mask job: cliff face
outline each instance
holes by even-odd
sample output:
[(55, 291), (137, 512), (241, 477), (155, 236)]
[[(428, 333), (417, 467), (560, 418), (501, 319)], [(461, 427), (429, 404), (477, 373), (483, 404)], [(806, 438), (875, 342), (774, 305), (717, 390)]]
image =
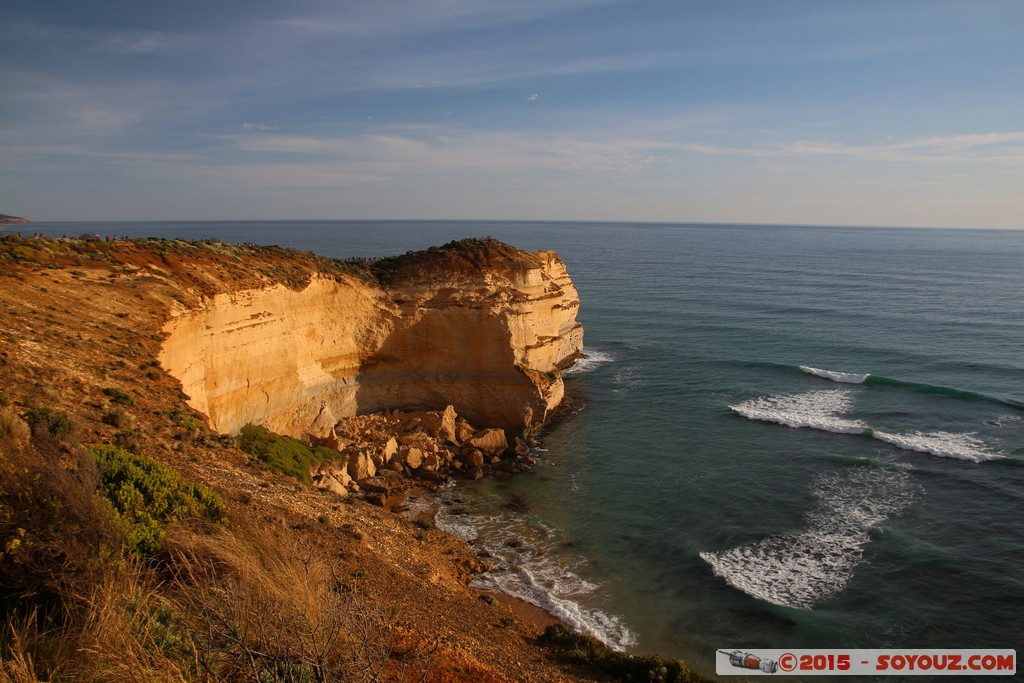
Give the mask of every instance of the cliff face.
[(232, 433), (248, 422), (262, 423), (281, 433), (305, 437), (325, 408), (335, 419), (385, 409), (434, 410), (450, 405), (475, 424), (530, 431), (540, 426), (563, 398), (560, 370), (571, 363), (582, 348), (582, 327), (575, 319), (580, 300), (562, 262), (554, 252), (524, 253), (504, 246), (418, 253), (397, 261), (379, 286), (351, 276), (314, 275), (308, 285), (298, 291), (279, 285), (214, 294), (189, 307), (179, 304), (167, 326), (159, 361), (181, 381), (193, 407), (207, 414), (216, 430)]

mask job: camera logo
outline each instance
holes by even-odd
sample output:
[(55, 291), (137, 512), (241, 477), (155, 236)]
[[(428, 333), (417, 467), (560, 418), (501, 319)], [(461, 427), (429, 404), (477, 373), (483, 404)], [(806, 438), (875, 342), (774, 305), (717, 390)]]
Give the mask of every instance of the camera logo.
[(734, 667), (752, 670), (758, 670), (764, 673), (775, 674), (778, 669), (778, 665), (775, 660), (764, 658), (737, 650), (729, 652), (719, 650), (719, 653), (728, 656), (730, 664)]

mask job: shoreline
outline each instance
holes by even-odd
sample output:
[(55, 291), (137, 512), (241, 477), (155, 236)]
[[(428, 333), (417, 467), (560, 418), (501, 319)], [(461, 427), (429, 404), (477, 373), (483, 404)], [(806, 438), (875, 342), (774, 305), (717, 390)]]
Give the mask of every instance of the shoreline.
[[(409, 520), (417, 526), (426, 525), (460, 543), (477, 558), (489, 565), (489, 558), (482, 554), (467, 541), (456, 534), (438, 527), (436, 523), (436, 519), (440, 504), (436, 498), (440, 491), (422, 487), (416, 487), (390, 497), (383, 507), (387, 511)], [(518, 618), (541, 631), (552, 625), (559, 624), (571, 630), (575, 630), (572, 626), (541, 607), (525, 599), (501, 591), (467, 585), (468, 589), (478, 594), (484, 601), (488, 596), (507, 608)], [(425, 498), (428, 500), (428, 508), (408, 507), (409, 501), (419, 501)], [(486, 573), (490, 568), (479, 573)]]

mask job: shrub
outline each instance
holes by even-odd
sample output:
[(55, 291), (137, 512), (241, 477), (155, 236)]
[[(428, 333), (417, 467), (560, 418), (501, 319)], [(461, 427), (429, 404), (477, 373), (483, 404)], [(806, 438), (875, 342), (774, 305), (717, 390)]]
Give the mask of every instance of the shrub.
[(30, 437), (31, 432), (28, 424), (24, 421), (14, 412), (7, 408), (0, 408), (0, 438), (7, 438), (17, 443), (26, 443)]
[(34, 434), (41, 436), (45, 435), (57, 439), (65, 438), (72, 432), (73, 424), (67, 414), (45, 407), (29, 409), (23, 416), (24, 420), (29, 424)]
[(200, 431), (203, 429), (203, 424), (199, 418), (189, 412), (182, 410), (175, 410), (170, 413), (169, 418), (173, 423), (191, 430)]
[(141, 432), (137, 429), (127, 429), (116, 432), (112, 440), (114, 445), (120, 448), (130, 451), (137, 451), (140, 447)]
[(547, 627), (539, 639), (542, 644), (555, 648), (566, 661), (592, 667), (621, 681), (655, 681), (659, 683), (700, 683), (711, 680), (694, 672), (682, 660), (672, 660), (656, 655), (637, 656), (615, 651), (593, 637), (574, 632), (562, 624), (554, 624)]
[(118, 403), (124, 405), (130, 406), (134, 404), (134, 399), (129, 394), (122, 390), (117, 388), (103, 388), (102, 393), (110, 398), (112, 402)]
[(131, 428), (134, 424), (134, 420), (133, 416), (122, 409), (114, 409), (104, 414), (101, 419), (102, 422), (111, 426), (121, 429)]
[(239, 449), (250, 455), (277, 471), (307, 483), (311, 483), (310, 470), (312, 465), (333, 460), (338, 461), (343, 457), (336, 450), (320, 447), (314, 447), (300, 440), (277, 434), (262, 426), (247, 423), (239, 432)]
[(67, 449), (48, 438), (34, 439), (25, 446), (0, 438), (0, 598), (33, 595), (36, 602), (50, 607), (61, 604), (67, 595), (79, 595), (89, 591), (102, 573), (105, 555), (120, 546), (120, 531), (109, 504), (97, 495), (98, 476), (93, 459), (80, 449)]
[(105, 496), (113, 505), (119, 516), (126, 524), (126, 546), (132, 551), (143, 554), (152, 554), (158, 549), (164, 534), (163, 525), (173, 521), (191, 518), (204, 518), (220, 523), (224, 522), (224, 510), (221, 498), (205, 485), (186, 481), (180, 474), (159, 464), (153, 460), (110, 445), (97, 445), (89, 447), (98, 469)]

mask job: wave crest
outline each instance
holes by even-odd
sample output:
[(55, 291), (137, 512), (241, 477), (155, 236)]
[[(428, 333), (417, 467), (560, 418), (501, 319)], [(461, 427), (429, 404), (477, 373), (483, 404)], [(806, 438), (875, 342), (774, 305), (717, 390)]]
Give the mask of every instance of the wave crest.
[(862, 434), (869, 426), (858, 420), (849, 420), (839, 416), (852, 408), (853, 398), (848, 392), (839, 389), (815, 391), (787, 396), (776, 395), (748, 400), (736, 405), (728, 406), (731, 410), (749, 419), (779, 423), (794, 428), (809, 428), (838, 433)]
[(836, 382), (842, 383), (863, 384), (870, 374), (865, 374), (847, 373), (836, 371), (822, 369), (801, 365), (799, 367), (803, 372)]
[(579, 357), (572, 366), (562, 371), (563, 377), (590, 372), (599, 366), (614, 360), (614, 357), (610, 353), (598, 350), (587, 350), (584, 354)]
[(908, 434), (893, 434), (874, 430), (872, 434), (874, 438), (902, 449), (944, 457), (979, 463), (1006, 457), (1004, 454), (988, 450), (988, 446), (978, 438), (977, 433), (963, 433), (937, 432), (924, 433), (916, 431)]
[(979, 463), (1007, 457), (1004, 453), (993, 450), (974, 433), (928, 432), (915, 431), (904, 434), (896, 434), (873, 429), (863, 421), (845, 418), (841, 416), (852, 408), (854, 398), (850, 392), (838, 389), (832, 390), (813, 391), (795, 395), (776, 395), (751, 399), (728, 408), (748, 419), (778, 423), (793, 428), (807, 428), (838, 433), (868, 436), (901, 449), (943, 457)]

